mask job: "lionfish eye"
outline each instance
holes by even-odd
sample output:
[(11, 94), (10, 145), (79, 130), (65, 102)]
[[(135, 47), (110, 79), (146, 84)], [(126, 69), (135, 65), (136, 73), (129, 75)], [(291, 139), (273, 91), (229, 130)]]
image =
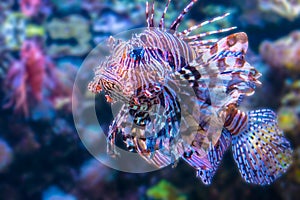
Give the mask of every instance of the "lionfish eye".
[(137, 47), (133, 49), (132, 49), (129, 54), (131, 58), (133, 58), (135, 60), (141, 60), (144, 56), (145, 49), (144, 51), (143, 47)]

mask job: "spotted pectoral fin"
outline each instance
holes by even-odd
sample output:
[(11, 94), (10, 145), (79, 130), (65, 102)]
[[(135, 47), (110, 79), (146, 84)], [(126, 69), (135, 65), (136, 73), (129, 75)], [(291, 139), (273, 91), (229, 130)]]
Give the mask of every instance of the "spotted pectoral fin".
[(248, 48), (248, 38), (245, 32), (239, 32), (230, 35), (221, 39), (212, 46), (207, 50), (205, 51), (199, 56), (197, 61), (201, 64), (202, 63), (207, 63), (223, 58), (231, 56), (236, 57), (243, 57), (245, 54)]
[(210, 98), (213, 104), (220, 107), (233, 103), (238, 105), (242, 97), (246, 95), (248, 96), (253, 94), (256, 87), (259, 83), (258, 78), (262, 75), (257, 72), (255, 68), (245, 61), (244, 56), (248, 46), (248, 42), (247, 35), (243, 32), (234, 34), (222, 39), (211, 47), (210, 50), (205, 51), (199, 58), (195, 65), (199, 65), (198, 69), (201, 75), (200, 82), (206, 84), (210, 94)]
[(267, 185), (270, 184), (284, 173), (285, 173), (292, 162), (292, 150), (290, 144), (283, 134), (282, 130), (280, 130), (277, 124), (275, 112), (266, 109), (262, 110), (252, 111), (248, 113), (248, 125), (247, 129), (232, 137), (232, 148), (234, 159), (237, 164), (242, 177), (244, 178), (246, 182), (263, 185)]
[(240, 58), (232, 57), (226, 57), (212, 62), (208, 64), (209, 71), (207, 72), (205, 68), (206, 74), (204, 73), (202, 80), (206, 82), (208, 89), (210, 93), (211, 101), (216, 105), (224, 105), (226, 106), (233, 103), (239, 105), (240, 101), (243, 96), (249, 96), (253, 94), (257, 85), (261, 83), (257, 80), (261, 75), (249, 63), (244, 60)]
[(202, 182), (205, 184), (211, 184), (211, 181), (217, 170), (220, 164), (224, 154), (230, 145), (231, 143), (231, 136), (229, 132), (225, 129), (224, 128), (217, 144), (213, 145), (210, 142), (209, 150), (207, 155), (208, 159), (210, 162), (212, 167), (207, 169), (198, 169), (197, 172), (197, 177), (201, 178)]
[(228, 57), (224, 58), (217, 61), (217, 64), (225, 84), (226, 84), (226, 93), (230, 94), (236, 91), (241, 95), (245, 95), (249, 96), (253, 94), (256, 87), (256, 86), (261, 84), (261, 83), (258, 79), (261, 75), (257, 70), (242, 58)]
[[(248, 42), (247, 35), (243, 32), (239, 33), (233, 34), (220, 40), (209, 49), (199, 54), (199, 57), (176, 72), (171, 76), (175, 82), (183, 88), (186, 86), (192, 87), (192, 92), (189, 92), (192, 100), (194, 94), (197, 96), (197, 101), (201, 108), (211, 104), (218, 111), (230, 104), (234, 104), (239, 105), (242, 99), (245, 95), (248, 96), (253, 94), (256, 86), (260, 84), (258, 78), (262, 75), (257, 72), (255, 68), (245, 61), (244, 56), (248, 47)], [(183, 89), (180, 94), (184, 94), (191, 90), (191, 89)]]

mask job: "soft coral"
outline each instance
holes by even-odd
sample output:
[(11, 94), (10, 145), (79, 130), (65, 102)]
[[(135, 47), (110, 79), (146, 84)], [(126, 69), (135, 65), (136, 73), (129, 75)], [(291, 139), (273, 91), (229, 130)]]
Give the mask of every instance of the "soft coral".
[(41, 48), (36, 41), (32, 40), (26, 40), (22, 45), (20, 53), (20, 60), (14, 60), (7, 74), (6, 81), (6, 85), (9, 90), (8, 93), (8, 102), (4, 106), (4, 108), (12, 107), (14, 105), (15, 112), (20, 112), (27, 116), (29, 115), (29, 104), (31, 101), (40, 102), (42, 99), (42, 92), (44, 84), (45, 70), (47, 66), (47, 61), (46, 57)]

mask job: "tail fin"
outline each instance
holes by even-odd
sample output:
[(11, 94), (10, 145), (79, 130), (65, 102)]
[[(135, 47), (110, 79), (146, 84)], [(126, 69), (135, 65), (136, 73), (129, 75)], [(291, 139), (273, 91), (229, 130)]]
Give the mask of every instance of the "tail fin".
[(232, 148), (234, 159), (237, 164), (242, 177), (246, 180), (246, 182), (262, 185), (267, 185), (271, 183), (287, 171), (288, 168), (292, 162), (292, 150), (289, 141), (284, 137), (283, 133), (279, 128), (277, 124), (276, 115), (273, 111), (266, 109), (259, 110), (248, 112), (248, 126), (245, 130), (236, 135), (232, 136)]

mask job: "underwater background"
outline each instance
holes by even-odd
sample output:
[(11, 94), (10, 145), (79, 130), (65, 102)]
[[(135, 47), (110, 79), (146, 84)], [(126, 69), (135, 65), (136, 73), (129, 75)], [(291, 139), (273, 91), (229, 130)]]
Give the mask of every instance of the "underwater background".
[[(77, 72), (88, 53), (102, 41), (110, 36), (129, 29), (145, 27), (145, 0), (8, 0), (0, 2), (0, 181), (0, 200), (21, 199), (66, 200), (94, 199), (98, 200), (131, 199), (183, 200), (194, 199), (297, 199), (300, 188), (300, 0), (246, 0), (216, 1), (202, 0), (198, 1), (184, 20), (183, 28), (230, 11), (229, 17), (205, 27), (202, 32), (234, 26), (239, 28), (233, 32), (243, 31), (248, 34), (249, 44), (246, 60), (264, 75), (260, 78), (262, 86), (258, 87), (254, 95), (245, 99), (240, 107), (250, 110), (258, 108), (271, 108), (278, 113), (279, 125), (293, 146), (294, 152), (292, 165), (285, 174), (269, 186), (258, 186), (245, 183), (240, 176), (230, 151), (226, 153), (219, 169), (210, 186), (205, 186), (195, 176), (195, 169), (180, 161), (175, 169), (170, 166), (158, 171), (138, 174), (134, 174), (117, 171), (107, 167), (99, 162), (88, 152), (77, 134), (72, 115), (72, 98), (73, 84)], [(185, 0), (173, 0), (169, 8), (166, 20), (170, 24), (189, 1)], [(92, 128), (87, 128), (86, 141), (93, 142), (96, 133)], [(162, 13), (166, 1), (156, 1), (156, 13)], [(104, 113), (109, 109), (104, 97), (99, 99), (100, 108)], [(108, 116), (102, 120), (108, 127), (112, 116)], [(86, 109), (78, 107), (80, 113)], [(85, 106), (89, 106), (88, 101)]]

